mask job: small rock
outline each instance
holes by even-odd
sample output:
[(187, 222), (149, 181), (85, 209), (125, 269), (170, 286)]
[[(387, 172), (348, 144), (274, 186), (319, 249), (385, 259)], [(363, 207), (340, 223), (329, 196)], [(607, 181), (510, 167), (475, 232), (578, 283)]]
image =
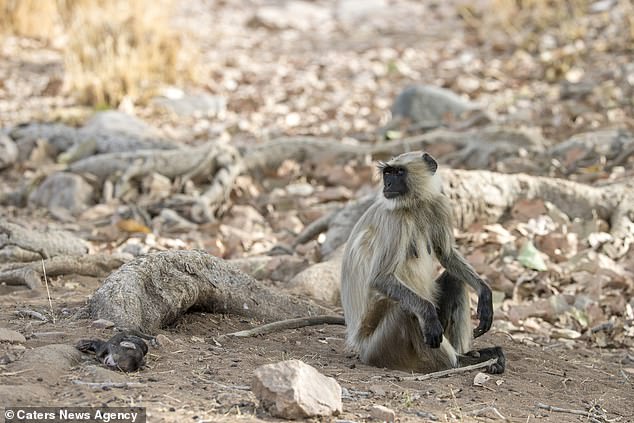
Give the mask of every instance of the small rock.
[(165, 335), (164, 334), (160, 334), (156, 336), (155, 339), (159, 346), (163, 346), (171, 344), (174, 344), (174, 341), (169, 338)]
[(226, 112), (227, 101), (225, 97), (219, 96), (215, 96), (204, 93), (194, 94), (187, 94), (182, 92), (180, 96), (170, 95), (172, 96), (156, 97), (152, 102), (160, 108), (167, 110), (179, 116), (200, 116), (204, 117), (217, 116)]
[(391, 409), (381, 405), (373, 405), (370, 410), (370, 416), (374, 419), (386, 422), (395, 422), (395, 412)]
[(81, 129), (83, 133), (110, 134), (124, 135), (128, 137), (144, 139), (145, 138), (160, 138), (161, 134), (159, 130), (136, 117), (120, 111), (110, 110), (97, 112), (93, 117), (89, 119)]
[(551, 331), (551, 335), (553, 338), (560, 339), (576, 339), (580, 337), (581, 337), (581, 335), (578, 331), (570, 329), (562, 328), (553, 328)]
[(99, 319), (92, 322), (91, 326), (95, 328), (104, 329), (111, 328), (115, 326), (114, 322), (104, 319)]
[(324, 376), (311, 366), (306, 364), (299, 360), (289, 360), (273, 364), (261, 366), (256, 369), (252, 383), (252, 389), (257, 398), (261, 401), (262, 406), (274, 416), (289, 419), (303, 419), (312, 417), (337, 415), (342, 412), (342, 391), (340, 386), (333, 378)]
[(346, 26), (352, 26), (367, 20), (373, 16), (382, 16), (390, 7), (390, 3), (385, 0), (368, 0), (364, 1), (350, 0), (339, 0), (336, 4), (336, 10), (335, 10), (337, 19)]
[(330, 10), (328, 8), (313, 2), (303, 1), (294, 1), (290, 2), (285, 2), (283, 6), (271, 5), (260, 6), (248, 22), (249, 27), (262, 27), (271, 30), (280, 30), (293, 29), (301, 31), (308, 31), (312, 28), (319, 27), (322, 31), (329, 26), (332, 18)]
[(18, 157), (18, 149), (16, 143), (8, 137), (4, 135), (0, 134), (0, 170), (7, 168), (15, 163)]
[(172, 194), (172, 185), (171, 180), (167, 177), (163, 175), (157, 173), (153, 173), (145, 177), (142, 181), (142, 187), (144, 191), (148, 193), (149, 199), (155, 201), (167, 198)]
[(0, 328), (0, 342), (17, 343), (22, 343), (27, 342), (25, 338), (21, 333), (5, 328)]
[(307, 268), (291, 279), (289, 286), (290, 290), (299, 295), (307, 295), (315, 299), (322, 301), (326, 301), (332, 304), (339, 304), (340, 300), (341, 268), (341, 256), (337, 256), (330, 260), (315, 264)]
[(40, 186), (36, 190), (31, 193), (28, 200), (30, 205), (34, 206), (45, 207), (51, 210), (68, 210), (71, 214), (76, 215), (89, 207), (93, 202), (93, 188), (80, 176), (75, 174), (63, 172), (58, 172), (48, 176)]
[(312, 195), (314, 192), (314, 188), (311, 184), (305, 183), (297, 183), (295, 184), (290, 184), (286, 187), (286, 191), (289, 195), (306, 197)]
[(415, 85), (406, 88), (398, 95), (391, 109), (393, 120), (402, 119), (407, 119), (411, 125), (417, 129), (434, 128), (458, 119), (464, 114), (481, 108), (476, 104), (464, 99), (450, 90), (430, 85)]

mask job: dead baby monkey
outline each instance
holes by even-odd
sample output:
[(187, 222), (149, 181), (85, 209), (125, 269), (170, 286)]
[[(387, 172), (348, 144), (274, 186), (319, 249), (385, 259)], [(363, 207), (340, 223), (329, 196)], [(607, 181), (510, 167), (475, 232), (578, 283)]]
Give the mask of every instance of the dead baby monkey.
[(107, 341), (96, 339), (87, 339), (78, 341), (76, 348), (83, 352), (92, 352), (101, 363), (112, 369), (117, 369), (126, 372), (133, 372), (141, 368), (144, 364), (144, 358), (148, 351), (148, 347), (145, 341), (139, 335), (123, 332), (115, 335)]
[[(489, 287), (466, 261), (454, 245), (450, 201), (442, 192), (435, 159), (427, 153), (411, 151), (379, 165), (383, 178), (383, 192), (357, 222), (347, 242), (342, 265), (342, 303), (346, 322), (348, 343), (359, 353), (362, 362), (376, 366), (426, 373), (483, 362), (493, 358), (498, 360), (486, 369), (491, 373), (502, 373), (505, 368), (505, 357), (500, 346), (470, 352), (471, 331), (469, 298), (466, 286), (471, 286), (478, 294), (477, 316), (480, 323), (472, 333), (475, 338), (490, 330), (493, 317), (492, 295)], [(434, 279), (434, 257), (446, 268), (438, 278)]]

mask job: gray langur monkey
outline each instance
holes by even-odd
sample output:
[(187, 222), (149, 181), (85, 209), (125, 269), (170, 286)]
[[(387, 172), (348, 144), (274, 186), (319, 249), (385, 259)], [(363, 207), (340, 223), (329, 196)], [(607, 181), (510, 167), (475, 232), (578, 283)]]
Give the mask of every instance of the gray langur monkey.
[[(498, 361), (487, 368), (488, 373), (502, 373), (505, 368), (505, 356), (500, 346), (469, 352), (471, 337), (470, 307), (467, 286), (471, 286), (478, 294), (477, 316), (480, 324), (473, 331), (473, 336), (478, 337), (490, 329), (493, 318), (493, 311), (491, 290), (459, 252), (454, 243), (450, 201), (441, 191), (441, 181), (436, 172), (438, 166), (434, 157), (422, 152), (410, 152), (378, 165), (383, 177), (383, 191), (355, 225), (349, 238), (343, 255), (341, 297), (347, 329), (347, 343), (359, 353), (362, 362), (376, 366), (424, 373), (483, 362), (496, 357)], [(434, 278), (434, 257), (446, 269), (438, 278)]]

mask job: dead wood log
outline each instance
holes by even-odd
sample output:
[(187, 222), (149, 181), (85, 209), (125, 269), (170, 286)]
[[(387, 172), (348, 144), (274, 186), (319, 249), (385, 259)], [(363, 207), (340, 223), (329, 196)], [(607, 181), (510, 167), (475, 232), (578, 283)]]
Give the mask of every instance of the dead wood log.
[(69, 256), (81, 256), (88, 253), (86, 242), (66, 231), (56, 230), (35, 231), (18, 224), (9, 222), (1, 218), (0, 223), (0, 262), (11, 262), (25, 259), (29, 261), (49, 258), (62, 255)]
[[(613, 258), (621, 257), (626, 254), (634, 239), (634, 183), (622, 183), (597, 187), (556, 178), (542, 177), (520, 174), (502, 174), (493, 172), (444, 169), (441, 173), (443, 180), (443, 189), (452, 201), (455, 224), (462, 229), (466, 229), (475, 222), (495, 223), (506, 214), (519, 199), (542, 199), (550, 202), (572, 218), (589, 219), (596, 216), (609, 222), (611, 226), (610, 232), (613, 237), (613, 242), (605, 246), (607, 254)], [(332, 218), (321, 253), (327, 255), (346, 241), (354, 225), (372, 201), (372, 197), (366, 197), (350, 204)]]
[(92, 318), (110, 320), (118, 326), (136, 330), (146, 333), (154, 333), (160, 328), (172, 323), (182, 314), (191, 308), (222, 313), (233, 313), (265, 321), (272, 321), (294, 317), (329, 314), (329, 310), (314, 303), (300, 299), (264, 286), (256, 280), (236, 269), (227, 262), (201, 251), (165, 251), (146, 255), (129, 262), (108, 276), (101, 287), (95, 292), (89, 303), (89, 311)]
[(103, 277), (129, 260), (133, 257), (127, 254), (95, 254), (96, 255), (72, 256), (59, 256), (44, 260), (39, 260), (28, 263), (12, 263), (0, 266), (0, 283), (5, 283), (8, 285), (25, 285), (32, 289), (36, 289), (41, 287), (41, 279), (46, 271), (46, 277), (51, 277), (71, 274), (96, 277)]

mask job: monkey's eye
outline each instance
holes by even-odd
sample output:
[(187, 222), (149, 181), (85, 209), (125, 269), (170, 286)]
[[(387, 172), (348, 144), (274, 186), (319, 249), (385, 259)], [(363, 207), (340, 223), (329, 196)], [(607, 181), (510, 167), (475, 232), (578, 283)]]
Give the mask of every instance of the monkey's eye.
[(386, 167), (383, 172), (386, 175), (393, 175), (402, 176), (405, 174), (405, 170), (402, 168)]

